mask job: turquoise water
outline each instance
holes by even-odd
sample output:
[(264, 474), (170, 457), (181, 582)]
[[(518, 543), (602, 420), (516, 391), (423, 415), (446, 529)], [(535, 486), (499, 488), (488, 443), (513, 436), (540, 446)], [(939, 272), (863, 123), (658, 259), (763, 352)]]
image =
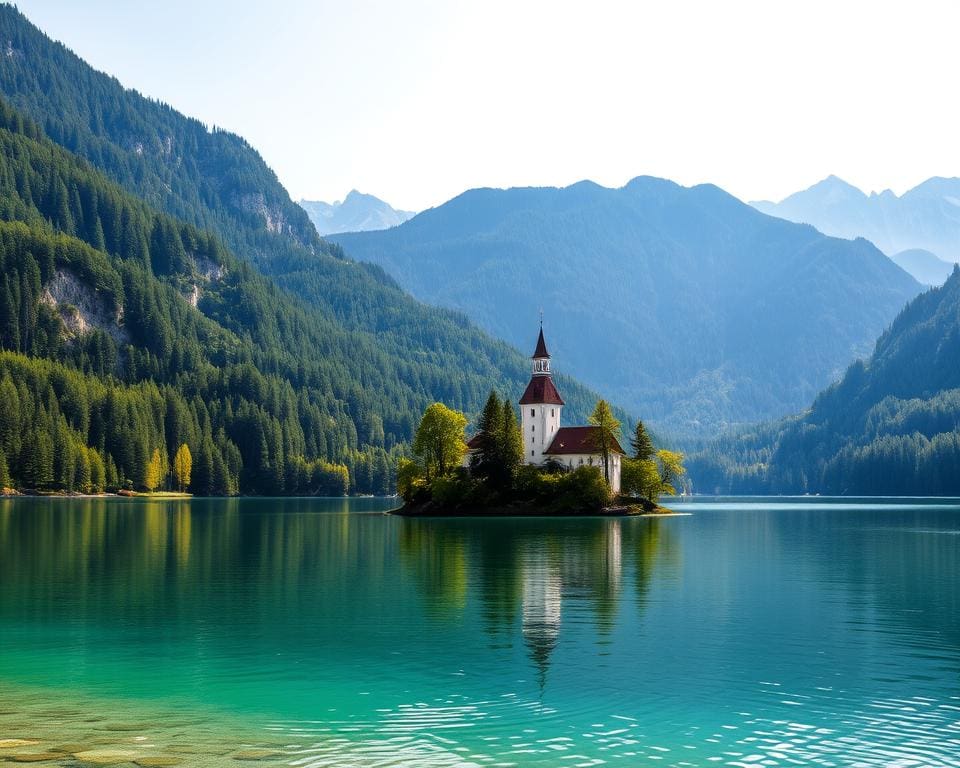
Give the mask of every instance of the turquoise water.
[(32, 751), (64, 747), (59, 762), (76, 763), (65, 746), (122, 750), (113, 763), (161, 753), (190, 765), (246, 758), (308, 766), (451, 766), (726, 765), (953, 766), (960, 764), (960, 502), (761, 500), (678, 503), (673, 507), (692, 515), (665, 519), (401, 519), (382, 515), (391, 500), (24, 500), (0, 500), (0, 737), (39, 741)]

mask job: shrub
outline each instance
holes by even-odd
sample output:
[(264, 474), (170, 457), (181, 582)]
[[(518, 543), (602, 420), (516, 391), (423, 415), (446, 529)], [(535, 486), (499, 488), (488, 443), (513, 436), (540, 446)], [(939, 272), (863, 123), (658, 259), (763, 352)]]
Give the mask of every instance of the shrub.
[(609, 500), (609, 489), (598, 466), (582, 466), (571, 472), (559, 473), (552, 473), (536, 466), (526, 465), (520, 469), (517, 479), (517, 495), (519, 499), (561, 514), (595, 510), (607, 504)]

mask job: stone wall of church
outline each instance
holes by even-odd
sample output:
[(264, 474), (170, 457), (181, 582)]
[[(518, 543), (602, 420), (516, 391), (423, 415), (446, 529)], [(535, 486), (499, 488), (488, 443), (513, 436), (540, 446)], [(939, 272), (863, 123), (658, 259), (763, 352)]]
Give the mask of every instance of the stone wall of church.
[(548, 449), (560, 426), (562, 406), (549, 404), (535, 404), (533, 405), (521, 405), (521, 428), (524, 446), (524, 462), (530, 464), (541, 464), (544, 459), (543, 452)]

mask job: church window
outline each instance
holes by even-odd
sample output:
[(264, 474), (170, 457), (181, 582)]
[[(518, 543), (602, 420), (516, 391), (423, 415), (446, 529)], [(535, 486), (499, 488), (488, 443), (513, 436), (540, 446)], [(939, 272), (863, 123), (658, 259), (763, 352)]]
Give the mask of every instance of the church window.
[(531, 417), (534, 417), (535, 415), (535, 409), (531, 408), (531, 412), (530, 413)]
[(532, 449), (531, 452), (531, 456), (534, 456), (535, 453)]
[(531, 425), (531, 432), (535, 432), (535, 425)]
[(555, 409), (551, 409), (551, 417), (554, 417), (555, 413)]

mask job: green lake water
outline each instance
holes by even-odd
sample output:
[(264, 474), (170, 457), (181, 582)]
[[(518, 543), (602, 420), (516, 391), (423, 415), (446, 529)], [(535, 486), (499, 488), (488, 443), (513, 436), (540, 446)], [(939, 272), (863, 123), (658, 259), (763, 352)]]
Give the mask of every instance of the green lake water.
[(960, 766), (960, 501), (758, 500), (692, 501), (672, 505), (688, 515), (662, 519), (403, 519), (382, 515), (393, 500), (0, 500), (0, 738), (40, 742), (0, 748), (0, 758), (55, 749), (46, 764), (77, 765), (76, 752), (101, 763), (161, 760), (186, 765), (243, 765), (236, 760), (304, 766), (707, 766), (711, 765)]

